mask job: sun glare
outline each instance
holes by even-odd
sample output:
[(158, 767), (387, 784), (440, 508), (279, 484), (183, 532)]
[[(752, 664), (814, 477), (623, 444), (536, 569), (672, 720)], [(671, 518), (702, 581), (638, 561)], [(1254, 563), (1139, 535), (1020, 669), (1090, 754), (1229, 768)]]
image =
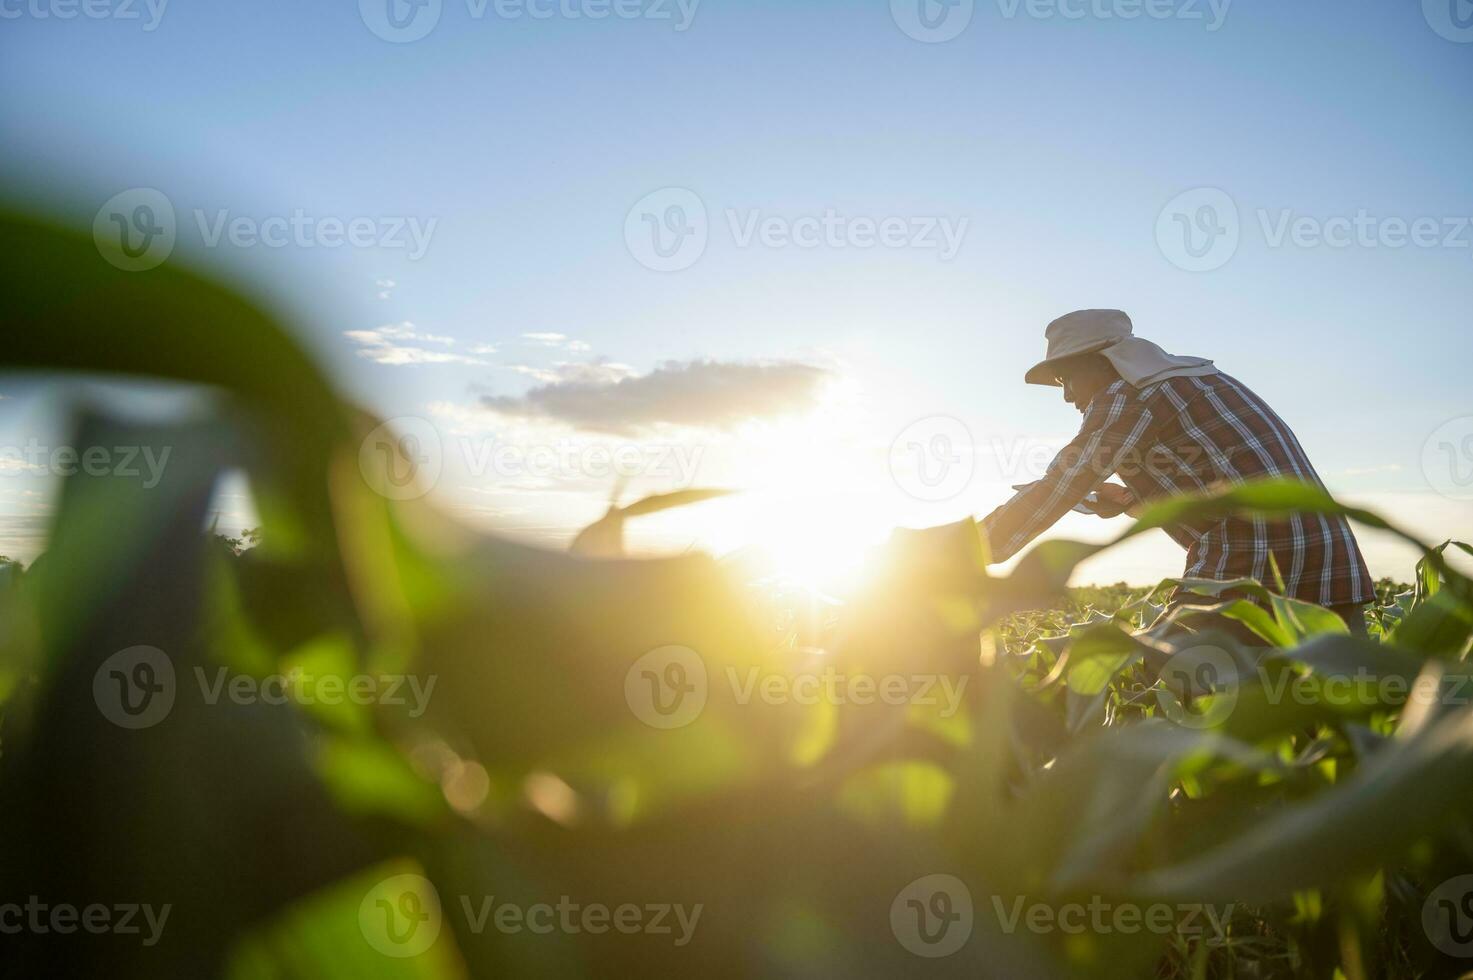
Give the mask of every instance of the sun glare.
[(830, 594), (846, 594), (865, 578), (869, 553), (885, 539), (892, 527), (882, 518), (883, 510), (863, 496), (832, 496), (796, 500), (770, 497), (754, 502), (751, 547), (770, 558), (774, 572), (795, 584)]

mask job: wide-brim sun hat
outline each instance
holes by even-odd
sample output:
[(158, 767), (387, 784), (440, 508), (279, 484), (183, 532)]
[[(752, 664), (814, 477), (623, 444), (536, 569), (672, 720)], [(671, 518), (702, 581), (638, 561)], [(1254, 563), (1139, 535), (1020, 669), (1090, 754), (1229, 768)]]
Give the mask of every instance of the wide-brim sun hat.
[(1217, 373), (1212, 361), (1204, 358), (1172, 355), (1151, 342), (1135, 336), (1129, 315), (1119, 310), (1100, 309), (1075, 311), (1052, 321), (1045, 330), (1047, 345), (1045, 358), (1025, 373), (1025, 383), (1058, 387), (1057, 370), (1061, 361), (1081, 355), (1098, 352), (1108, 359), (1122, 378), (1138, 388), (1170, 377), (1197, 376)]

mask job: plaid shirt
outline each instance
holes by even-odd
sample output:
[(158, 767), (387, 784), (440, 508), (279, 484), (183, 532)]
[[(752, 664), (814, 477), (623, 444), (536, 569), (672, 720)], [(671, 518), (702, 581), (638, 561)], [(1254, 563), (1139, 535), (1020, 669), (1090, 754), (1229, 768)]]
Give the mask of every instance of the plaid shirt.
[[(1323, 486), (1291, 429), (1257, 396), (1233, 377), (1219, 373), (1201, 377), (1172, 378), (1137, 389), (1121, 379), (1103, 390), (1087, 405), (1080, 433), (1051, 461), (1044, 479), (1026, 488), (983, 520), (995, 562), (1007, 559), (1057, 520), (1114, 473), (1143, 501), (1183, 492), (1199, 492), (1271, 476), (1287, 476)], [(1185, 576), (1222, 580), (1249, 576), (1272, 586), (1269, 556), (1273, 554), (1290, 596), (1326, 606), (1366, 603), (1374, 599), (1373, 583), (1348, 522), (1339, 516), (1295, 515), (1283, 522), (1239, 517), (1169, 526), (1166, 533), (1189, 551)]]

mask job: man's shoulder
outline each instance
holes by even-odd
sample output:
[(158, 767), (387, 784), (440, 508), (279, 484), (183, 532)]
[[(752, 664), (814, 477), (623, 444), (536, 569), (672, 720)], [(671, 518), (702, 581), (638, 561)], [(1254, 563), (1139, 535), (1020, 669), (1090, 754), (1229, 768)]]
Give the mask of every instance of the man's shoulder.
[(1123, 379), (1118, 379), (1099, 391), (1090, 401), (1086, 408), (1086, 414), (1105, 412), (1115, 415), (1135, 405), (1143, 404), (1141, 391)]
[(1127, 403), (1142, 400), (1142, 391), (1123, 379), (1119, 379), (1102, 388), (1090, 404), (1102, 404), (1112, 402), (1122, 402)]
[(1211, 374), (1167, 378), (1146, 386), (1138, 391), (1140, 397), (1150, 399), (1168, 396), (1174, 401), (1183, 401), (1224, 389), (1230, 389), (1248, 394), (1248, 389), (1240, 382), (1223, 372), (1218, 371)]
[(1185, 402), (1220, 389), (1229, 389), (1249, 396), (1252, 392), (1239, 381), (1223, 372), (1218, 371), (1211, 374), (1174, 377), (1154, 382), (1138, 388), (1121, 377), (1101, 390), (1090, 403), (1089, 409), (1100, 407), (1123, 408), (1133, 405), (1148, 407), (1164, 398), (1175, 403)]

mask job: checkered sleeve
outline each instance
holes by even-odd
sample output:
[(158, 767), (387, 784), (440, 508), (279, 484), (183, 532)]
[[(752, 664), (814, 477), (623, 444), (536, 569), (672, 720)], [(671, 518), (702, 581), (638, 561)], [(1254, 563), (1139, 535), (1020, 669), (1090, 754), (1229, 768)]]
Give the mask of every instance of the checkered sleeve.
[(1137, 449), (1151, 430), (1152, 415), (1133, 387), (1119, 380), (1097, 395), (1088, 405), (1079, 434), (1050, 462), (1043, 479), (1025, 488), (982, 520), (994, 562), (1005, 561), (1053, 524), (1119, 468), (1122, 459)]

